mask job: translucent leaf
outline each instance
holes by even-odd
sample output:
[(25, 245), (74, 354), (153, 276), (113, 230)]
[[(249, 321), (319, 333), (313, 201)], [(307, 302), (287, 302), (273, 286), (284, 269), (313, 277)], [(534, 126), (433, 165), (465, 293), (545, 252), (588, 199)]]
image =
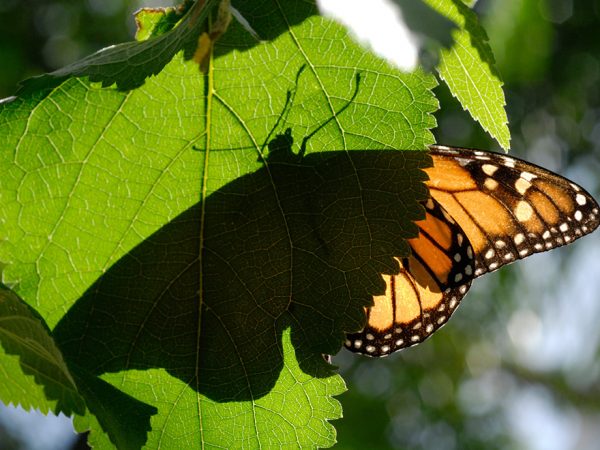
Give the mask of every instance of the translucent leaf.
[(480, 26), (476, 14), (460, 0), (426, 0), (427, 4), (456, 24), (458, 28), (451, 32), (454, 42), (450, 48), (441, 50), (441, 58), (438, 71), (452, 93), (489, 134), (505, 149), (509, 149), (510, 133), (507, 126), (508, 122), (505, 109), (505, 99), (502, 87), (503, 83), (495, 67), (494, 57), (487, 41), (488, 39), (484, 29)]

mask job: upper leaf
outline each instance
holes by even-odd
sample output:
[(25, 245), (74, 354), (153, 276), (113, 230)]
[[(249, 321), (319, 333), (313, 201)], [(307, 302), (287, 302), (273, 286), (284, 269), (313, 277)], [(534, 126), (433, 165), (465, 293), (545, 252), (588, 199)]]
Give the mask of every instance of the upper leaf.
[[(219, 0), (196, 1), (187, 11), (188, 2), (178, 11), (170, 11), (168, 16), (179, 16), (185, 14), (178, 26), (166, 32), (151, 39), (140, 42), (129, 42), (105, 48), (74, 63), (50, 73), (28, 79), (22, 82), (17, 95), (23, 95), (52, 88), (71, 77), (88, 77), (90, 81), (101, 82), (103, 87), (116, 84), (119, 89), (124, 90), (132, 89), (142, 85), (147, 77), (158, 74), (172, 59), (180, 50), (185, 50), (187, 59), (192, 56), (196, 47), (199, 35), (206, 27), (206, 19)], [(149, 34), (141, 33), (139, 38), (147, 37)]]
[(508, 149), (510, 144), (510, 133), (507, 126), (508, 122), (505, 109), (505, 100), (502, 88), (503, 83), (495, 67), (495, 62), (485, 31), (479, 23), (476, 14), (460, 0), (425, 0), (430, 6), (456, 24), (458, 28), (451, 32), (454, 42), (450, 49), (441, 49), (441, 58), (438, 70), (440, 75), (447, 85), (452, 93), (469, 112), (474, 119), (480, 122), (482, 126), (504, 149)]

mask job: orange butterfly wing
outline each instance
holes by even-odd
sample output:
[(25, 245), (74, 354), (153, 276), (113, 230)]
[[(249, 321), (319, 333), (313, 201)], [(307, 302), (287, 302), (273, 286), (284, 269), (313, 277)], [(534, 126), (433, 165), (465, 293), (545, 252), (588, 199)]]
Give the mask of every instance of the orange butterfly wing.
[(518, 159), (495, 153), (433, 145), (430, 150), (434, 166), (425, 170), (430, 179), (427, 183), (431, 197), (426, 204), (426, 218), (418, 222), (419, 236), (408, 241), (413, 255), (400, 261), (400, 273), (392, 276), (384, 275), (387, 287), (384, 295), (374, 296), (374, 305), (367, 309), (367, 323), (361, 332), (347, 335), (346, 347), (353, 351), (371, 356), (384, 356), (424, 340), (446, 322), (466, 293), (473, 278), (529, 255), (569, 243), (597, 228), (599, 224), (597, 203), (585, 190), (566, 179), (545, 169)]
[(347, 335), (345, 346), (353, 351), (372, 356), (384, 356), (405, 347), (411, 346), (425, 339), (446, 322), (469, 288), (474, 269), (474, 256), (471, 246), (459, 227), (437, 202), (431, 200), (426, 203), (426, 218), (416, 223), (419, 228), (419, 237), (408, 240), (412, 253), (410, 257), (399, 259), (400, 273), (396, 275), (383, 275), (386, 282), (386, 293), (374, 297), (374, 305), (367, 310), (367, 324), (361, 332)]
[(597, 203), (584, 189), (564, 178), (543, 168), (521, 160), (496, 153), (432, 145), (430, 153), (433, 159), (433, 167), (425, 169), (430, 179), (427, 183), (432, 197), (458, 222), (470, 241), (475, 253), (475, 276), (479, 276), (516, 260), (569, 243), (597, 228), (599, 224)]

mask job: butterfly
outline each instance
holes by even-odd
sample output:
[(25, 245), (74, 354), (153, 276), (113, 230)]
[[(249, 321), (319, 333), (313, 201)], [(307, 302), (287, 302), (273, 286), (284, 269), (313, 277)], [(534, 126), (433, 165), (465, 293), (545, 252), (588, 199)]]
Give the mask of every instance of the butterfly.
[(400, 270), (396, 275), (383, 275), (386, 283), (385, 294), (374, 296), (374, 305), (366, 309), (367, 323), (360, 332), (346, 335), (345, 347), (354, 352), (381, 357), (423, 341), (448, 321), (469, 289), (473, 279), (522, 258), (570, 243), (596, 229), (599, 224), (599, 206), (589, 193), (571, 181), (543, 168), (519, 159), (491, 152), (434, 145), (429, 148), (433, 166), (425, 170), (429, 178), (426, 184), (431, 195), (424, 204), (426, 217), (417, 223), (419, 235), (409, 241), (411, 256), (398, 259)]

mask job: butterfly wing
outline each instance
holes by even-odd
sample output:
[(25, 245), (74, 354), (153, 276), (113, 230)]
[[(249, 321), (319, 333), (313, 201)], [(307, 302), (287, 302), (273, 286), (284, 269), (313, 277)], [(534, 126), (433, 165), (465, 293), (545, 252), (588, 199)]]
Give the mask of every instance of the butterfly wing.
[(400, 271), (398, 275), (385, 275), (386, 294), (374, 297), (374, 305), (366, 310), (367, 324), (361, 332), (348, 335), (345, 345), (352, 351), (372, 356), (384, 356), (424, 340), (446, 322), (468, 290), (472, 279), (516, 260), (569, 243), (597, 228), (599, 224), (599, 207), (595, 200), (581, 187), (560, 176), (538, 166), (518, 159), (495, 153), (436, 145), (430, 148), (433, 166), (425, 170), (429, 177), (428, 185), (431, 197), (425, 204), (426, 218), (418, 222), (419, 236), (409, 241), (412, 253), (410, 257), (399, 259)]
[(425, 219), (416, 223), (419, 228), (419, 237), (409, 240), (412, 255), (407, 258), (398, 259), (401, 271), (395, 275), (383, 275), (386, 283), (386, 290), (384, 294), (374, 297), (374, 305), (366, 310), (367, 324), (360, 333), (347, 334), (346, 347), (353, 351), (371, 356), (385, 356), (402, 348), (417, 344), (425, 339), (446, 322), (468, 290), (474, 271), (474, 255), (471, 245), (459, 226), (438, 203), (431, 199), (425, 204), (426, 214)]
[(427, 183), (431, 194), (460, 226), (473, 246), (475, 257), (475, 276), (479, 276), (516, 260), (569, 243), (599, 227), (598, 204), (583, 188), (556, 174), (533, 164), (497, 153), (447, 147), (431, 146), (430, 154), (434, 165), (426, 171), (430, 179)]

